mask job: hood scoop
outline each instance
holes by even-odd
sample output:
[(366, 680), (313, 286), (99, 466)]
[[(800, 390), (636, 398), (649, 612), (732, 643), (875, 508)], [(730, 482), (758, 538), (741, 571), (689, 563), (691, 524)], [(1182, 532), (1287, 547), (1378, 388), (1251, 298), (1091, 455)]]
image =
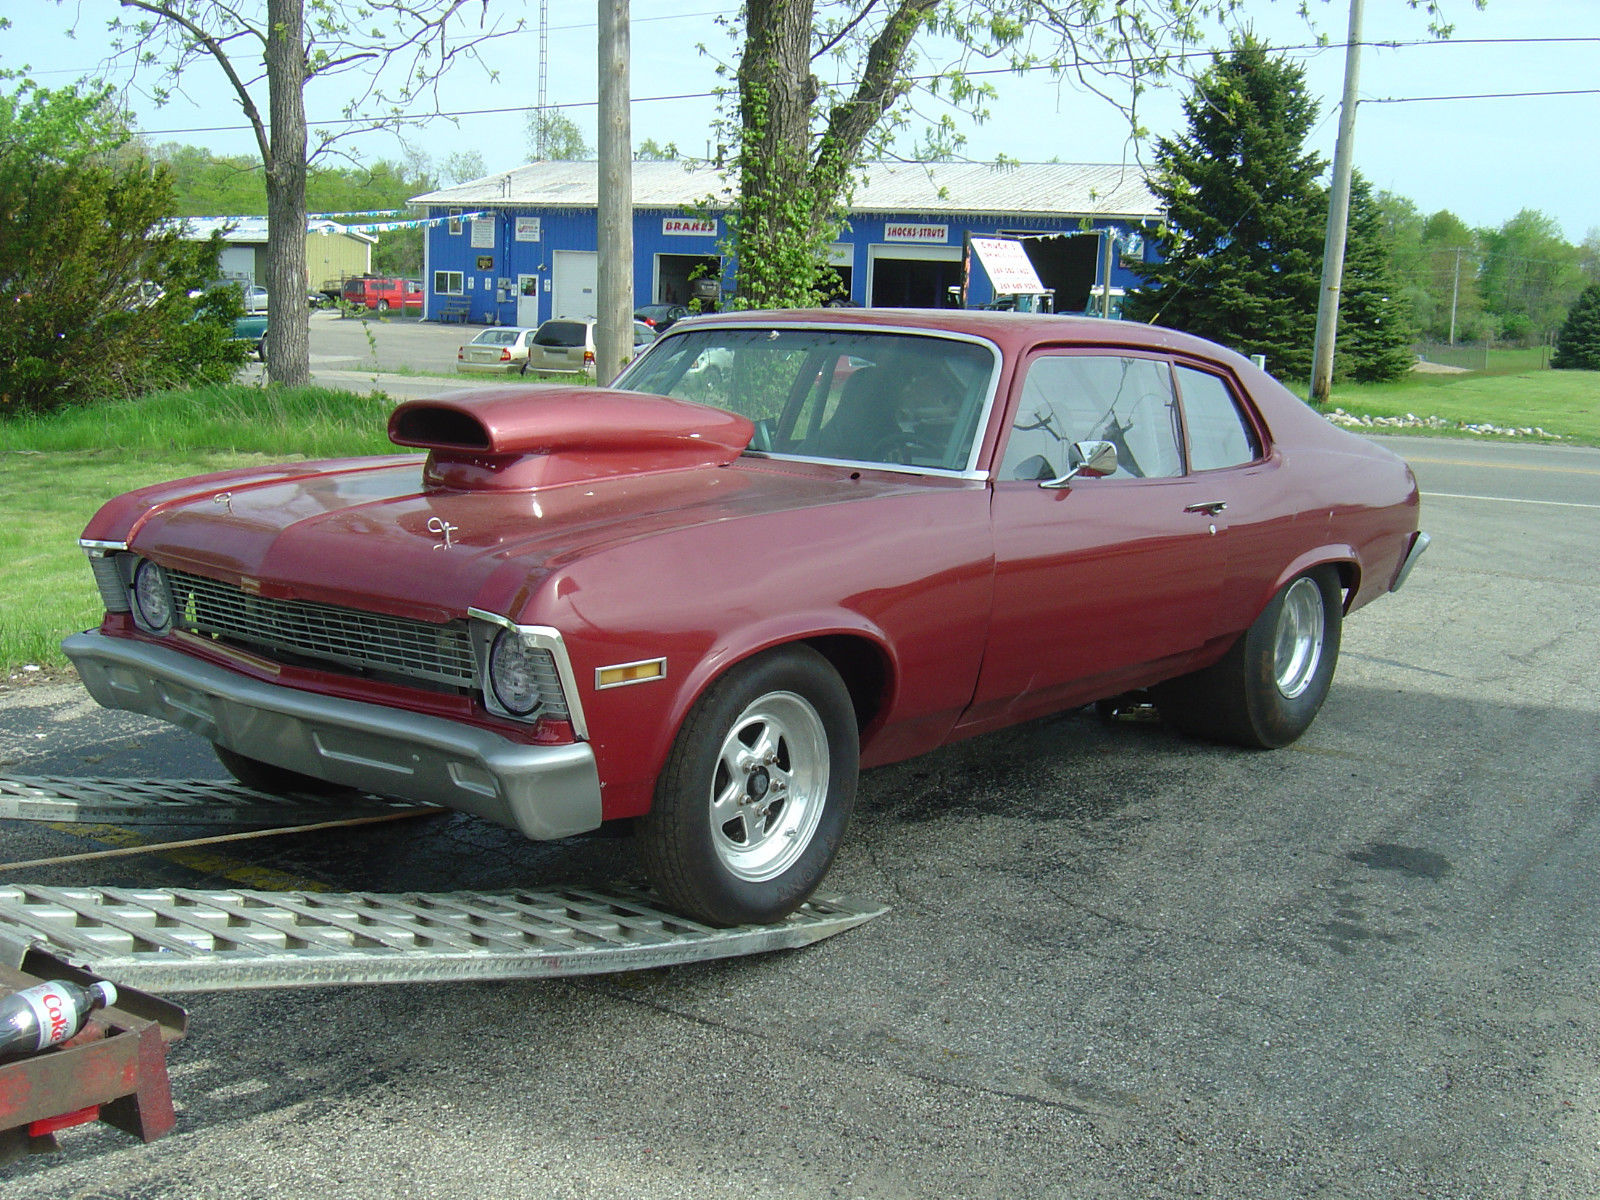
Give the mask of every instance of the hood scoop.
[(459, 391), (401, 403), (390, 416), (387, 433), (394, 444), (430, 450), (423, 474), (428, 488), (457, 491), (507, 491), (530, 490), (623, 475), (726, 465), (745, 451), (755, 431), (752, 422), (738, 414), (666, 397), (617, 390), (555, 385), (529, 385), (504, 388)]

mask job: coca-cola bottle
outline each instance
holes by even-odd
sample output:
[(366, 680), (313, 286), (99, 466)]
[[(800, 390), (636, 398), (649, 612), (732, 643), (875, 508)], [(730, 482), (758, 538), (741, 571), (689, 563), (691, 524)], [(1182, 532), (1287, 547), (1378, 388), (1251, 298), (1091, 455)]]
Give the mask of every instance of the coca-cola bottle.
[(79, 1032), (94, 1009), (114, 1004), (117, 997), (115, 985), (99, 980), (86, 988), (68, 981), (54, 981), (39, 984), (0, 999), (0, 1061), (24, 1057), (65, 1041)]

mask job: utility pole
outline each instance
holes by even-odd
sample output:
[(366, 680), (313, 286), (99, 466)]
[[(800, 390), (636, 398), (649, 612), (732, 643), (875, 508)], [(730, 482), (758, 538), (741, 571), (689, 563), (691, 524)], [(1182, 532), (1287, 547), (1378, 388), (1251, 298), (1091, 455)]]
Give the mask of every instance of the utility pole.
[(1116, 237), (1115, 231), (1109, 227), (1102, 230), (1101, 296), (1100, 301), (1101, 317), (1108, 320), (1111, 315), (1111, 277)]
[(604, 387), (619, 373), (632, 351), (633, 210), (631, 181), (630, 68), (628, 0), (598, 0), (599, 127), (598, 132), (598, 251), (596, 349), (596, 379)]
[(1325, 404), (1329, 399), (1348, 216), (1364, 0), (1351, 0), (1344, 82), (1335, 152), (1313, 354), (1311, 397), (1314, 404)]
[(1457, 304), (1458, 304), (1460, 267), (1462, 248), (1458, 247), (1455, 251), (1455, 257), (1449, 338), (1449, 345), (1454, 347), (1456, 336)]

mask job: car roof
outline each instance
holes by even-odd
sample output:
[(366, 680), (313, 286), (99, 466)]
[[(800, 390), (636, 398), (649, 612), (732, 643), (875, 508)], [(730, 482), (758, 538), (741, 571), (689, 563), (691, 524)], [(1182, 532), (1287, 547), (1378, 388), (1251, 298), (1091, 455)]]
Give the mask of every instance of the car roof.
[(1020, 353), (1029, 346), (1042, 343), (1070, 345), (1126, 347), (1160, 353), (1184, 353), (1248, 368), (1248, 359), (1211, 341), (1169, 329), (1135, 322), (1078, 316), (958, 309), (830, 308), (826, 309), (758, 310), (698, 316), (682, 326), (685, 332), (719, 326), (823, 326), (965, 334), (994, 342), (1009, 354)]

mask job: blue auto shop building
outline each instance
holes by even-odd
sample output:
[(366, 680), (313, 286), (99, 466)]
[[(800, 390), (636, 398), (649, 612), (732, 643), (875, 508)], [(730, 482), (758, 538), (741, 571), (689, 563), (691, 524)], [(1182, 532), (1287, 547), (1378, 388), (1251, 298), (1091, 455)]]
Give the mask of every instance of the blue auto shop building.
[[(842, 300), (864, 307), (977, 307), (1000, 299), (975, 257), (962, 280), (967, 238), (1020, 237), (1044, 287), (1052, 292), (1055, 312), (1083, 312), (1092, 294), (1137, 284), (1130, 266), (1154, 253), (1150, 232), (1162, 212), (1136, 166), (1067, 164), (873, 163), (864, 167), (847, 226), (829, 252)], [(598, 228), (597, 165), (593, 162), (540, 162), (412, 198), (430, 219), (425, 238), (426, 318), (533, 327), (549, 318), (592, 319), (595, 313)], [(635, 305), (688, 302), (697, 296), (711, 309), (732, 282), (731, 263), (722, 255), (728, 185), (720, 168), (638, 160), (633, 169)]]

